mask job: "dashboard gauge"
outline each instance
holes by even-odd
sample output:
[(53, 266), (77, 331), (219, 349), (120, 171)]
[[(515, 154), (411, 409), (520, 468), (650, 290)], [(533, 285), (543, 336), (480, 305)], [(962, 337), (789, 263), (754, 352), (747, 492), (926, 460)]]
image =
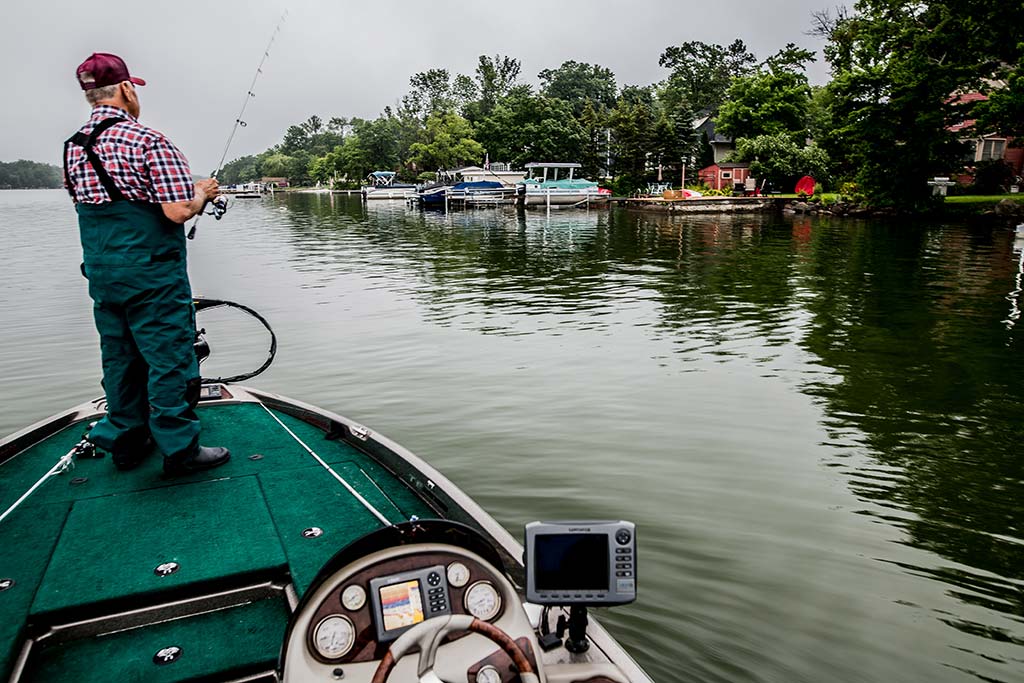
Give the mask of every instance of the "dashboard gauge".
[(323, 657), (329, 659), (336, 659), (348, 653), (354, 644), (355, 636), (355, 630), (351, 621), (346, 617), (339, 615), (332, 615), (323, 619), (316, 628), (314, 635), (314, 643), (318, 653)]
[(341, 602), (344, 607), (350, 611), (355, 611), (361, 609), (364, 605), (366, 601), (366, 592), (360, 585), (352, 584), (345, 588), (341, 596)]
[(469, 582), (470, 576), (469, 569), (462, 562), (453, 562), (447, 566), (447, 577), (448, 581), (452, 586), (461, 588)]
[(501, 599), (497, 591), (491, 583), (485, 581), (481, 581), (472, 585), (465, 594), (464, 605), (467, 611), (473, 616), (484, 621), (489, 621), (497, 615), (501, 607)]
[(475, 676), (475, 683), (502, 683), (502, 678), (500, 673), (493, 666), (487, 665), (480, 669)]

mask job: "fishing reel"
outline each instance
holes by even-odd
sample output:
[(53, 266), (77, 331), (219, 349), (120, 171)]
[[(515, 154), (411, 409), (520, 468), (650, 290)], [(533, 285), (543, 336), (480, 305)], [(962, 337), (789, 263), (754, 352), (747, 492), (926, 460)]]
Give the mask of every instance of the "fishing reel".
[(220, 195), (209, 202), (210, 211), (206, 212), (206, 215), (211, 215), (218, 221), (226, 214), (229, 204), (227, 196)]

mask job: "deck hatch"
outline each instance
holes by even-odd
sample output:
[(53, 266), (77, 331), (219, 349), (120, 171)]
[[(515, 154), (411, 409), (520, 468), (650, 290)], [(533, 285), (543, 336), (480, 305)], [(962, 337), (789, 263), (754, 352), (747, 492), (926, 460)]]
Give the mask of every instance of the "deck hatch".
[[(157, 683), (198, 679), (217, 680), (256, 674), (274, 669), (290, 614), (284, 599), (272, 597), (242, 605), (93, 638), (42, 646), (31, 656), (23, 681), (143, 681)], [(175, 657), (168, 658), (170, 648), (176, 648)]]
[[(200, 590), (203, 583), (228, 580), (232, 577), (283, 571), (286, 560), (256, 478), (242, 477), (78, 501), (74, 504), (34, 602), (32, 613), (37, 615), (65, 610), (83, 609), (112, 600), (145, 601), (161, 592)], [(177, 563), (181, 570), (163, 576), (153, 569), (167, 563)]]

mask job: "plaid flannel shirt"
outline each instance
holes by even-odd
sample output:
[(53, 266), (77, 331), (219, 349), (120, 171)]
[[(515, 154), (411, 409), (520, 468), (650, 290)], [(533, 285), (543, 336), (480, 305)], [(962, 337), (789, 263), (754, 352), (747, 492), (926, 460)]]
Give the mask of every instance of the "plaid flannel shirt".
[[(79, 130), (88, 135), (98, 123), (107, 118), (118, 117), (125, 119), (100, 135), (94, 147), (104, 167), (126, 199), (160, 204), (189, 201), (194, 197), (194, 184), (187, 160), (177, 147), (159, 132), (142, 125), (124, 110), (108, 105), (101, 105), (93, 109), (90, 120)], [(68, 147), (66, 187), (72, 188), (77, 202), (94, 204), (112, 201), (89, 162), (82, 147), (73, 144)]]

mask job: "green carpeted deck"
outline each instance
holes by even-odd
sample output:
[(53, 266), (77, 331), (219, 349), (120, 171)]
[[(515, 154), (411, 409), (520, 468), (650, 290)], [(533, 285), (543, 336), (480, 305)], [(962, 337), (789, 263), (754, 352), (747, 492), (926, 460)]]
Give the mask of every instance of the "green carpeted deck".
[[(289, 577), (301, 596), (324, 563), (341, 548), (381, 524), (307, 453), (258, 404), (202, 405), (203, 443), (230, 447), (233, 457), (225, 467), (172, 480), (163, 477), (158, 454), (132, 472), (117, 472), (109, 457), (78, 462), (75, 469), (47, 481), (0, 529), (0, 578), (16, 581), (0, 598), (0, 680), (7, 677), (16, 658), (26, 624), (41, 625), (124, 606), (148, 606), (180, 593), (202, 594), (205, 586), (241, 585), (255, 577)], [(36, 648), (29, 661), (30, 680), (186, 680), (212, 672), (257, 670), (276, 658), (287, 619), (287, 608), (273, 599), (92, 639)], [(345, 443), (327, 439), (319, 429), (281, 413), (274, 413), (392, 522), (434, 516), (428, 505), (376, 462)], [(5, 509), (80, 439), (84, 426), (75, 424), (0, 466), (0, 509)], [(185, 653), (175, 665), (158, 667), (151, 661), (154, 653), (169, 642), (184, 647)], [(153, 573), (156, 566), (166, 561), (178, 562), (181, 570), (162, 578)], [(303, 529), (319, 526), (325, 532), (317, 538), (304, 538)]]

